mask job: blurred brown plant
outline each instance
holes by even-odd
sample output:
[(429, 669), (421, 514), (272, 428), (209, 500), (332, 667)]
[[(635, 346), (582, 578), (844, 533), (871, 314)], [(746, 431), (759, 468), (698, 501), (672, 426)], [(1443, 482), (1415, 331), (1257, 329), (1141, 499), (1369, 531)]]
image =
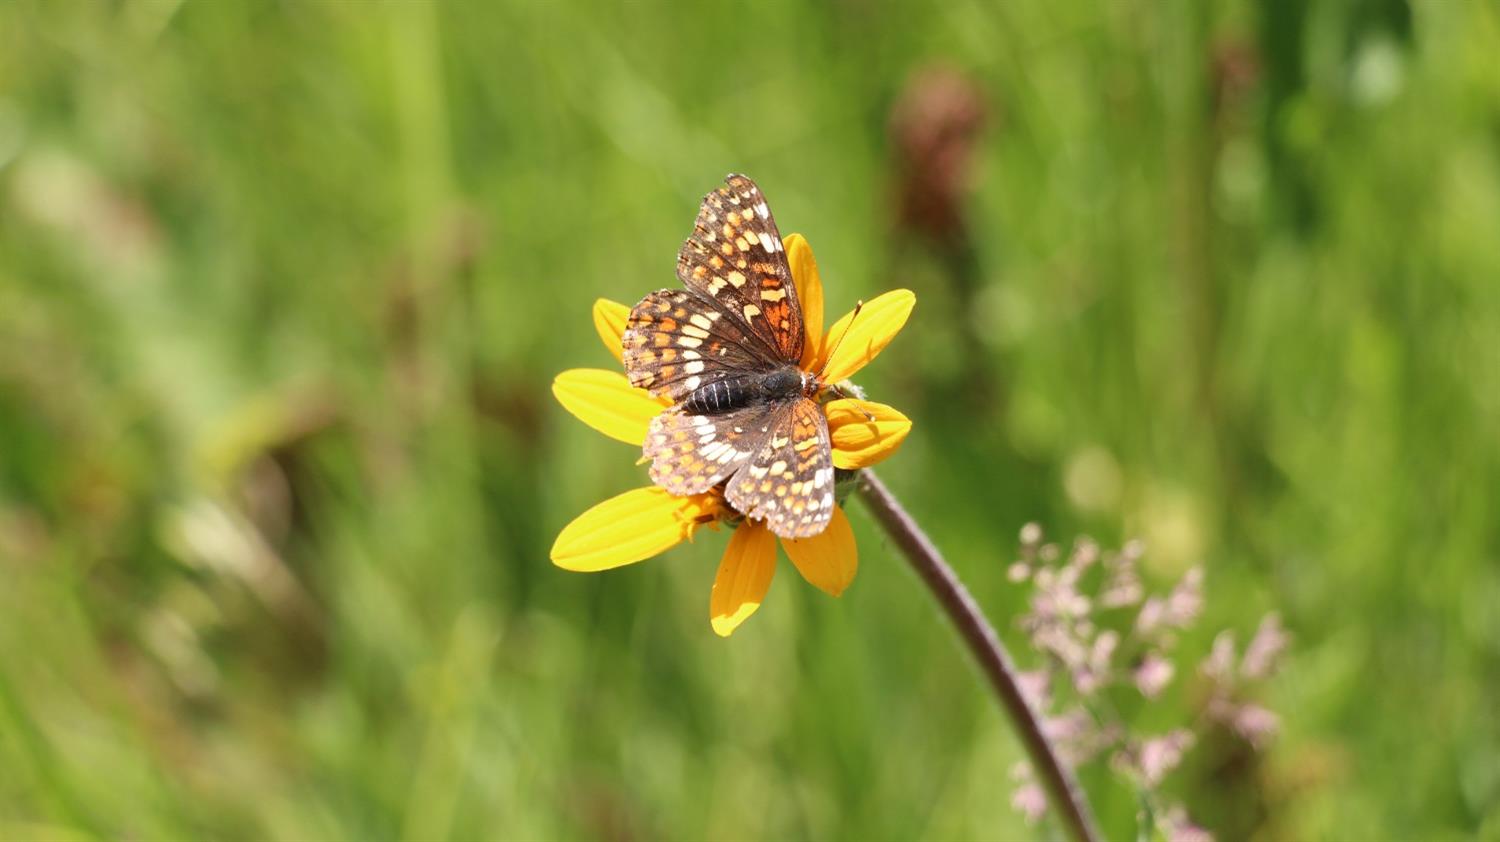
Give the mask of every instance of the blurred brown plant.
[(975, 85), (966, 75), (947, 67), (927, 67), (913, 74), (892, 108), (889, 126), (898, 183), (897, 226), (926, 236), (939, 246), (951, 249), (967, 242), (968, 235), (962, 210), (963, 194), (969, 183), (970, 160), (987, 116), (986, 103)]

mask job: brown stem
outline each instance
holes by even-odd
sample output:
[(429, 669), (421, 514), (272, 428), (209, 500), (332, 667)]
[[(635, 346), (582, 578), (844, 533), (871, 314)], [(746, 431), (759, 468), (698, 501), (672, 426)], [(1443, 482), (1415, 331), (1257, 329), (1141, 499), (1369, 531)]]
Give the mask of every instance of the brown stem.
[(988, 679), (1002, 707), (1019, 732), (1037, 774), (1048, 793), (1051, 804), (1076, 842), (1096, 842), (1100, 838), (1092, 814), (1077, 782), (1042, 729), (1041, 720), (1020, 690), (1014, 665), (998, 637), (963, 584), (917, 524), (870, 469), (861, 470), (857, 489), (870, 511), (900, 549), (946, 613)]

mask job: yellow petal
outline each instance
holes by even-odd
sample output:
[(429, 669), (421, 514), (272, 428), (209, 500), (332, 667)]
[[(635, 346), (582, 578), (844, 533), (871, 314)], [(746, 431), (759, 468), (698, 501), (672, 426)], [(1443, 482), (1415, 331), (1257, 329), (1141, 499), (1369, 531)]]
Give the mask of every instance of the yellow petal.
[(604, 298), (596, 299), (593, 309), (593, 319), (596, 330), (604, 344), (617, 360), (623, 361), (622, 336), (626, 326), (630, 310), (628, 306)]
[(710, 609), (712, 629), (720, 636), (727, 637), (760, 606), (771, 583), (776, 567), (776, 545), (773, 534), (760, 523), (746, 521), (735, 529), (720, 564), (712, 590)]
[(718, 512), (718, 499), (709, 494), (675, 498), (659, 487), (651, 486), (630, 491), (609, 499), (591, 508), (576, 518), (560, 532), (551, 550), (551, 560), (561, 568), (582, 572), (591, 572), (615, 568), (654, 556), (689, 538), (702, 519), (709, 519)]
[(827, 383), (836, 383), (850, 377), (873, 359), (894, 337), (904, 325), (915, 303), (915, 294), (905, 289), (888, 292), (863, 305), (858, 311), (846, 315), (831, 327), (826, 334), (825, 343), (836, 343), (837, 347), (831, 350), (822, 375)]
[(911, 429), (912, 422), (900, 412), (885, 404), (855, 399), (841, 399), (830, 402), (825, 407), (833, 445), (833, 460), (835, 467), (851, 470), (872, 466), (894, 453)]
[(793, 233), (784, 238), (783, 243), (801, 308), (805, 330), (805, 342), (801, 367), (810, 370), (821, 350), (824, 309), (824, 296), (816, 262), (811, 247), (801, 234)]
[(796, 568), (809, 583), (834, 596), (839, 596), (852, 581), (857, 569), (857, 550), (850, 524), (842, 509), (836, 506), (833, 517), (824, 532), (811, 538), (797, 539), (782, 539), (781, 543)]
[(666, 405), (645, 391), (631, 386), (625, 376), (619, 372), (595, 369), (573, 369), (562, 372), (555, 378), (552, 389), (554, 395), (567, 410), (595, 430), (623, 442), (639, 446), (643, 444), (650, 422)]

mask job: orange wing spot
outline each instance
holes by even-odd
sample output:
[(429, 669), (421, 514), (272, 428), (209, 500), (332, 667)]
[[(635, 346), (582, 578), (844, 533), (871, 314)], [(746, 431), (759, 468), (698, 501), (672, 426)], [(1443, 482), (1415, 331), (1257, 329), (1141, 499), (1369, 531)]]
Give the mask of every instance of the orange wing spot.
[(668, 347), (664, 349), (660, 352), (660, 359), (665, 362), (670, 362), (676, 359), (677, 355), (676, 349)]
[[(664, 318), (660, 320), (659, 327), (659, 331), (669, 333), (674, 332), (678, 329), (678, 325), (677, 321), (671, 318)], [(679, 317), (681, 314), (679, 311)]]
[(658, 348), (666, 348), (670, 343), (671, 339), (670, 335), (664, 332), (653, 333), (652, 337), (654, 345)]
[[(735, 240), (734, 245), (739, 251), (743, 252), (748, 251), (749, 245), (744, 237), (737, 237)], [(727, 254), (733, 253), (729, 251), (724, 252)]]
[[(735, 244), (727, 242), (726, 241), (721, 248), (722, 253), (727, 256), (734, 254), (735, 248)], [(738, 242), (743, 243), (743, 238)]]

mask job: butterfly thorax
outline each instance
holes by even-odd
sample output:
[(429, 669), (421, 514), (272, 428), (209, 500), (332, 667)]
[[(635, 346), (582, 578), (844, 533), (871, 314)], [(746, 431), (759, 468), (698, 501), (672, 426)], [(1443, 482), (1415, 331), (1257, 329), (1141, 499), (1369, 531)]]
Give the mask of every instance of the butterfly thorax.
[(785, 365), (767, 372), (759, 372), (727, 377), (701, 386), (688, 395), (681, 405), (685, 412), (696, 415), (718, 415), (755, 405), (793, 399), (809, 391), (816, 391), (816, 378), (792, 365)]

